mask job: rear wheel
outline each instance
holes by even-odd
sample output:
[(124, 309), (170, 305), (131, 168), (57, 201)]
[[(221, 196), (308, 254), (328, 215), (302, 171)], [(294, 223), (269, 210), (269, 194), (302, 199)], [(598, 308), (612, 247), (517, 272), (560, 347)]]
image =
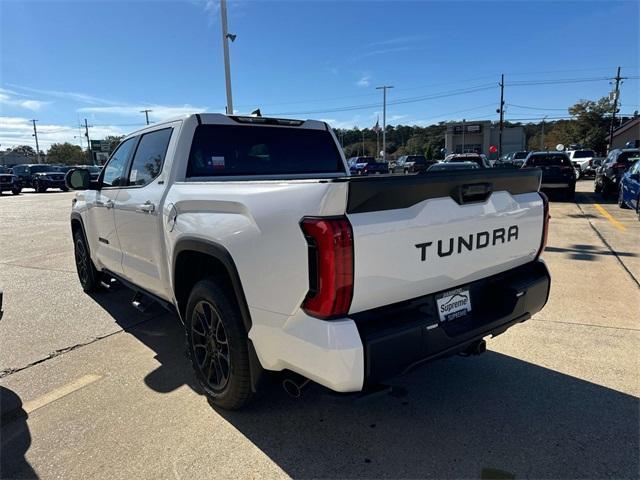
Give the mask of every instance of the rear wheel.
[(61, 187), (61, 191), (66, 192), (69, 190), (67, 187)]
[(565, 191), (566, 197), (569, 200), (574, 200), (575, 198), (575, 185), (571, 187), (570, 187)]
[(12, 188), (11, 192), (12, 192), (13, 195), (19, 195), (21, 192), (21, 188)]
[(601, 192), (604, 197), (607, 197), (611, 195), (611, 193), (612, 189), (609, 181), (605, 178), (603, 178), (602, 183)]
[(231, 293), (222, 288), (210, 278), (197, 283), (192, 290), (188, 301), (185, 318), (187, 350), (197, 377), (209, 401), (216, 406), (226, 409), (233, 410), (243, 407), (252, 397), (249, 363), (248, 338), (238, 309)]
[(594, 192), (596, 193), (600, 193), (602, 190), (601, 184), (599, 183), (598, 183), (597, 179), (598, 178), (594, 179)]
[(85, 292), (90, 292), (98, 290), (100, 283), (100, 274), (96, 269), (90, 257), (88, 248), (82, 231), (78, 229), (73, 233), (74, 243), (74, 252), (76, 267), (80, 283)]

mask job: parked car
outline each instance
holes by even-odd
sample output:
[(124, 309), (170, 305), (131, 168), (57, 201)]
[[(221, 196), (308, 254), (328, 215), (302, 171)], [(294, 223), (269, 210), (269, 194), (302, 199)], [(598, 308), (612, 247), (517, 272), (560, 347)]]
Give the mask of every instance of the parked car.
[(447, 163), (451, 162), (455, 163), (464, 162), (473, 162), (478, 164), (479, 168), (492, 168), (491, 165), (485, 156), (475, 153), (465, 153), (463, 154), (450, 154), (445, 157), (444, 162)]
[(640, 220), (640, 158), (638, 158), (627, 171), (623, 176), (620, 182), (618, 201), (618, 205), (622, 208), (630, 208), (634, 210), (638, 213)]
[(597, 169), (594, 181), (594, 192), (601, 193), (605, 196), (617, 193), (621, 179), (624, 174), (631, 164), (630, 159), (640, 155), (640, 149), (615, 149), (611, 150), (600, 167)]
[(542, 172), (541, 189), (558, 190), (563, 190), (569, 199), (573, 199), (575, 196), (576, 175), (575, 170), (567, 154), (563, 152), (555, 152), (545, 151), (543, 152), (530, 152), (524, 162), (522, 168), (540, 168)]
[[(311, 380), (338, 392), (366, 391), (418, 363), (457, 353), (478, 354), (485, 350), (485, 337), (500, 334), (535, 315), (547, 302), (551, 278), (539, 255), (544, 251), (549, 219), (547, 198), (538, 192), (540, 172), (534, 169), (506, 173), (483, 168), (459, 173), (459, 179), (444, 175), (399, 175), (353, 177), (326, 122), (282, 120), (273, 118), (199, 114), (152, 125), (126, 136), (104, 167), (97, 183), (91, 181), (86, 169), (71, 170), (66, 178), (77, 191), (70, 218), (78, 277), (85, 292), (99, 288), (102, 276), (117, 278), (137, 291), (139, 299), (154, 299), (176, 312), (185, 329), (187, 352), (204, 394), (218, 407), (237, 410), (248, 402), (269, 372), (282, 371), (290, 390), (298, 391)], [(394, 256), (380, 255), (395, 244)]]
[[(2, 169), (0, 172), (0, 194), (5, 191), (11, 191), (13, 195), (19, 195), (22, 189), (19, 181), (17, 176), (13, 175), (12, 173), (8, 173), (10, 171), (7, 169)], [(6, 171), (7, 173), (1, 173)]]
[(58, 188), (64, 191), (68, 190), (64, 180), (65, 175), (58, 170), (59, 165), (37, 164), (29, 164), (25, 165), (16, 165), (12, 168), (13, 172), (18, 178), (23, 188), (34, 188), (39, 193), (45, 192), (48, 188)]
[(386, 162), (377, 161), (374, 157), (366, 157), (352, 157), (348, 162), (350, 169), (350, 173), (353, 175), (384, 174), (389, 173), (389, 168)]
[(578, 179), (586, 174), (587, 171), (592, 163), (593, 159), (596, 155), (593, 150), (579, 149), (581, 150), (569, 150), (565, 151), (569, 157), (570, 161), (578, 168)]
[(473, 162), (468, 162), (442, 162), (431, 165), (427, 170), (427, 172), (442, 171), (454, 171), (461, 170), (478, 169), (480, 168), (477, 163)]
[(71, 166), (58, 166), (56, 170), (66, 174), (70, 170), (73, 168), (82, 168), (88, 170), (90, 174), (92, 182), (97, 180), (101, 171), (101, 167), (94, 165), (75, 165)]
[(399, 157), (393, 169), (393, 173), (417, 173), (426, 171), (431, 166), (437, 162), (434, 160), (427, 160), (425, 156), (421, 155), (407, 155)]

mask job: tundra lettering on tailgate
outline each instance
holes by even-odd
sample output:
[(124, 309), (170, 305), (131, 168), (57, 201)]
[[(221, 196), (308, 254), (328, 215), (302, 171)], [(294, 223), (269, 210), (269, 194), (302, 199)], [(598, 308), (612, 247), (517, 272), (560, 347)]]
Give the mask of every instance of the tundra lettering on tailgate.
[[(518, 239), (518, 225), (512, 225), (506, 229), (504, 228), (498, 228), (491, 231), (484, 231), (466, 236), (459, 236), (456, 238), (452, 237), (447, 240), (437, 240), (437, 252), (438, 256), (443, 257), (449, 256), (455, 253), (461, 254), (463, 249), (470, 251), (488, 247)], [(415, 244), (415, 247), (420, 250), (421, 256), (421, 261), (427, 261), (427, 250), (434, 242), (425, 242), (423, 243)]]

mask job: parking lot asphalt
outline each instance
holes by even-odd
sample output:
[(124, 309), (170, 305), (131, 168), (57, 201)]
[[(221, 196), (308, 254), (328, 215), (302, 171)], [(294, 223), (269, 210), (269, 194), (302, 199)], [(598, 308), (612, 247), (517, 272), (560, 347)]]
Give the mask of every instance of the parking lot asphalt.
[(76, 278), (68, 218), (72, 193), (5, 195), (0, 200), (0, 287), (5, 293), (5, 316), (0, 323), (0, 392), (3, 421), (0, 433), (2, 478), (38, 476), (42, 478), (156, 478), (160, 477), (271, 478), (445, 478), (638, 478), (640, 376), (640, 223), (635, 214), (591, 192), (591, 181), (580, 181), (575, 203), (552, 198), (549, 242), (544, 256), (553, 277), (549, 304), (532, 319), (487, 342), (488, 352), (476, 358), (455, 357), (433, 363), (394, 380), (392, 394), (362, 399), (335, 396), (318, 387), (309, 387), (300, 399), (291, 399), (275, 384), (245, 410), (231, 413), (212, 409), (200, 394), (184, 354), (183, 335), (176, 318), (155, 306), (143, 314), (130, 306), (131, 292), (122, 287), (90, 297), (83, 293)]

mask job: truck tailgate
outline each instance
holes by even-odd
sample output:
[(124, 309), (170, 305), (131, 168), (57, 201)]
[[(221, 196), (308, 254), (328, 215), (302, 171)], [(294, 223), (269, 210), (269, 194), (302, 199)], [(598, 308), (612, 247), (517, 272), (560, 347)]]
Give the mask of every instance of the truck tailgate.
[(353, 228), (354, 246), (354, 289), (350, 314), (452, 288), (523, 265), (536, 257), (541, 244), (544, 210), (542, 197), (537, 193), (540, 185), (540, 171), (535, 169), (521, 170), (473, 170), (461, 172), (435, 172), (424, 175), (378, 177), (350, 179), (347, 215)]

